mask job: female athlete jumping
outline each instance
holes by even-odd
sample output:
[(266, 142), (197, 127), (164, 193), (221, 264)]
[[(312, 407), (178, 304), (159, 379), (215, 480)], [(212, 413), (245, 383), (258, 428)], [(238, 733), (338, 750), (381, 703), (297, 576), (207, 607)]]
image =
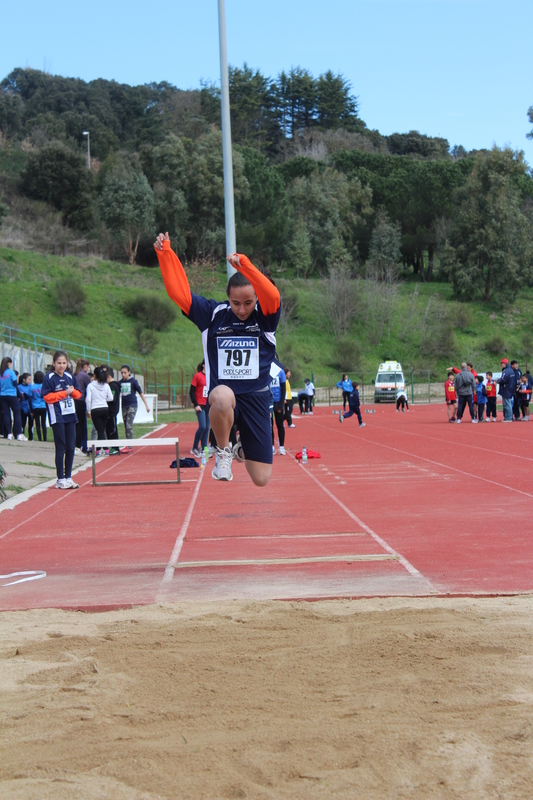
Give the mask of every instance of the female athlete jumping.
[(266, 486), (272, 471), (272, 450), (269, 405), (270, 368), (275, 355), (276, 345), (275, 332), (280, 318), (280, 294), (272, 282), (250, 263), (245, 255), (235, 253), (227, 259), (237, 271), (228, 281), (227, 290), (228, 301), (220, 302), (192, 294), (183, 268), (176, 254), (171, 250), (169, 235), (160, 233), (154, 245), (168, 295), (201, 331), (205, 357), (206, 379), (209, 393), (210, 421), (217, 443), (214, 468), (212, 474), (215, 480), (232, 481), (231, 465), (233, 456), (229, 438), (233, 422), (237, 422), (247, 471), (256, 486)]

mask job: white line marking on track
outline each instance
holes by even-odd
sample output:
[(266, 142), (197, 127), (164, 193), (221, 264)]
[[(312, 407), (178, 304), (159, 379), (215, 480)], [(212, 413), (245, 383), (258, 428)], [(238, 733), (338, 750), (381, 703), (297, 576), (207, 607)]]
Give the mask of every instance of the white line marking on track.
[(10, 581), (9, 583), (1, 584), (0, 588), (35, 580), (46, 577), (47, 573), (41, 570), (37, 571), (26, 571), (16, 572), (4, 575), (0, 575), (0, 581), (11, 578), (19, 578), (16, 580)]
[(250, 539), (253, 540), (298, 539), (321, 538), (331, 539), (329, 538), (351, 537), (366, 536), (368, 533), (360, 531), (361, 532), (350, 532), (334, 533), (336, 532), (317, 534), (283, 534), (261, 535), (241, 535), (232, 536), (232, 535), (217, 537), (207, 537), (195, 538), (193, 542), (216, 541), (226, 541), (231, 539), (246, 540)]
[(177, 538), (162, 580), (163, 583), (171, 582), (174, 574), (175, 567), (178, 561), (183, 544), (192, 516), (199, 491), (206, 470), (202, 470), (195, 489), (180, 531)]
[(367, 525), (361, 520), (316, 478), (310, 470), (305, 470), (306, 474), (354, 521), (376, 541), (388, 553), (396, 557), (405, 569), (413, 576), (419, 578), (424, 581), (431, 587), (431, 583), (406, 559), (402, 556), (390, 546), (377, 534)]

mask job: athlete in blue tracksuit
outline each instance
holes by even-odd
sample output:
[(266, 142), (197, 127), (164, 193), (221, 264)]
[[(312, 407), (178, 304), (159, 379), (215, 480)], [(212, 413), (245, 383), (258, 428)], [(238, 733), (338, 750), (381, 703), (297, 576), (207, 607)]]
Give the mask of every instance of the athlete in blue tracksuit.
[(366, 425), (362, 420), (360, 409), (360, 401), (358, 389), (359, 384), (355, 382), (353, 390), (350, 395), (349, 400), (349, 410), (345, 415), (340, 415), (339, 420), (342, 423), (345, 419), (355, 415), (353, 414), (357, 415), (359, 422), (359, 427), (363, 427)]
[(275, 453), (274, 436), (273, 422), (275, 421), (278, 433), (279, 445), (279, 455), (285, 455), (284, 440), (285, 442), (284, 415), (284, 405), (286, 393), (286, 375), (279, 361), (275, 360), (272, 364), (271, 369), (271, 376), (270, 387), (272, 395), (273, 404), (272, 419), (272, 452)]
[(68, 355), (63, 351), (56, 351), (53, 357), (53, 370), (44, 377), (41, 394), (47, 405), (49, 417), (54, 437), (55, 447), (55, 459), (57, 474), (56, 489), (76, 489), (80, 487), (72, 480), (71, 475), (75, 449), (77, 415), (75, 411), (74, 400), (81, 398), (81, 393), (78, 389), (75, 378), (66, 370), (68, 365)]
[[(17, 392), (17, 376), (12, 367), (13, 363), (11, 357), (4, 357), (0, 364), (0, 403), (3, 414), (3, 420), (4, 434), (5, 438), (11, 439), (16, 438), (22, 440), (26, 438), (23, 433), (22, 428), (20, 409), (20, 405)], [(12, 432), (11, 413), (13, 416), (13, 430)]]
[(350, 395), (353, 390), (353, 386), (351, 381), (349, 379), (347, 374), (344, 374), (341, 381), (337, 382), (336, 387), (342, 389), (343, 401), (343, 411), (346, 412), (346, 406), (349, 405), (349, 399)]
[(34, 381), (31, 387), (31, 406), (38, 438), (39, 441), (47, 441), (46, 410), (46, 404), (41, 395), (42, 387), (44, 376), (40, 370), (34, 373)]

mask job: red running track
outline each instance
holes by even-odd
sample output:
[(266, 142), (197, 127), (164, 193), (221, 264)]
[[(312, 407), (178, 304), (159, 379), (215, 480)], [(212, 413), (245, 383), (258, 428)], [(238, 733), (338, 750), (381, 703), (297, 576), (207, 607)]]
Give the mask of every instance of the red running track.
[[(21, 583), (5, 577), (0, 580), (0, 610), (47, 607), (95, 610), (182, 599), (359, 597), (366, 596), (522, 593), (533, 590), (533, 539), (530, 532), (533, 507), (531, 428), (526, 423), (448, 425), (443, 404), (417, 407), (402, 415), (391, 406), (375, 406), (375, 414), (363, 414), (368, 426), (360, 430), (353, 417), (342, 424), (329, 408), (318, 408), (313, 416), (296, 417), (296, 429), (287, 430), (287, 457), (275, 456), (272, 481), (262, 490), (252, 485), (242, 464), (234, 464), (234, 482), (220, 483), (211, 480), (212, 461), (205, 471), (183, 470), (183, 484), (139, 487), (91, 487), (89, 470), (78, 474), (81, 490), (61, 493), (51, 488), (0, 514), (0, 572), (3, 576), (31, 570), (47, 576)], [(151, 449), (102, 460), (97, 473), (109, 480), (170, 478), (171, 448)], [(154, 436), (180, 436), (183, 451), (188, 450), (195, 424), (169, 425)], [(322, 458), (302, 467), (291, 457), (304, 445), (321, 453)]]

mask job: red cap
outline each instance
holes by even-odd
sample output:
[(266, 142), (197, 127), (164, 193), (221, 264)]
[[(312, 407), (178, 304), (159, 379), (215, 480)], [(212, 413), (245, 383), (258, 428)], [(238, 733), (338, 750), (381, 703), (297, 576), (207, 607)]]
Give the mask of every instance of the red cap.
[(507, 364), (509, 363), (508, 359), (504, 358), (505, 359), (502, 359), (500, 363), (503, 364)]

